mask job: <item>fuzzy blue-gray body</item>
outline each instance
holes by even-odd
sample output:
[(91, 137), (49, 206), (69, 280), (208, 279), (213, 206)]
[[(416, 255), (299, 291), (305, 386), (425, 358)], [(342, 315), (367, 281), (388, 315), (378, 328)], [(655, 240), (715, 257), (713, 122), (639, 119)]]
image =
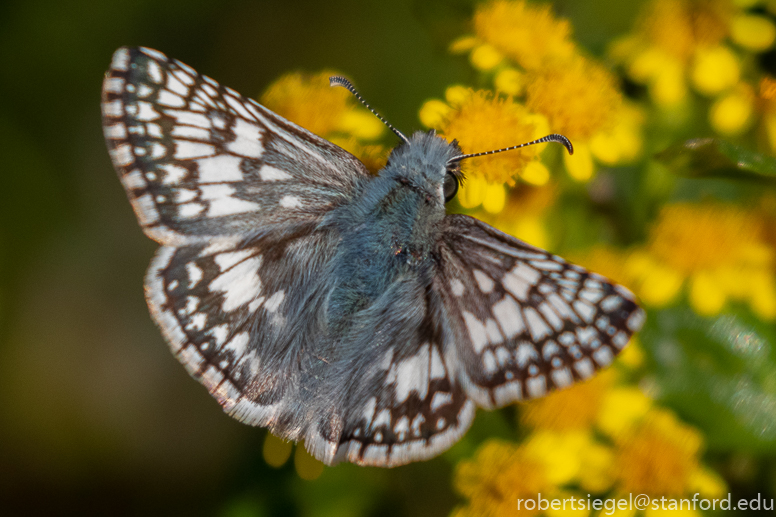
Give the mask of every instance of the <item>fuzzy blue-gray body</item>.
[[(443, 187), (447, 160), (460, 152), (458, 147), (431, 133), (418, 132), (407, 142), (394, 150), (385, 168), (381, 170), (378, 177), (364, 180), (360, 186), (361, 192), (353, 201), (334, 211), (331, 216), (342, 238), (337, 252), (332, 280), (334, 284), (327, 304), (327, 321), (335, 335), (344, 332), (355, 321), (354, 317), (358, 312), (369, 309), (398, 283), (414, 283), (425, 288), (430, 284), (435, 266), (433, 253), (440, 231), (440, 224), (446, 214)], [(405, 307), (397, 306), (396, 311), (403, 311)]]

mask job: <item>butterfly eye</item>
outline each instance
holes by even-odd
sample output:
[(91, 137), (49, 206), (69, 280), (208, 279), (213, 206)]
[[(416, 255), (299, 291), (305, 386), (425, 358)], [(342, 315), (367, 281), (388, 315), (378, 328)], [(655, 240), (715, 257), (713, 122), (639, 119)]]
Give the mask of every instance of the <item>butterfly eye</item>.
[(455, 197), (459, 187), (457, 178), (451, 173), (447, 173), (444, 180), (443, 186), (443, 190), (445, 198), (445, 202), (448, 202)]

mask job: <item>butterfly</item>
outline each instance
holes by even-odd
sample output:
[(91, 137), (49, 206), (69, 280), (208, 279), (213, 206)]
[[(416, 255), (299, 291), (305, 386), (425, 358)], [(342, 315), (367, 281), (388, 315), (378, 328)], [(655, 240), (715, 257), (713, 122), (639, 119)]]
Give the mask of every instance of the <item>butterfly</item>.
[[(144, 233), (160, 244), (144, 280), (148, 307), (177, 360), (215, 397), (226, 413), (247, 424), (265, 427), (283, 439), (303, 441), (311, 454), (326, 464), (347, 461), (362, 465), (395, 466), (432, 457), (452, 446), (470, 426), (477, 407), (494, 408), (572, 385), (609, 365), (646, 318), (630, 292), (604, 278), (499, 231), (468, 215), (446, 214), (445, 203), (454, 197), (461, 179), (460, 160), (476, 155), (463, 155), (458, 145), (429, 132), (416, 132), (409, 139), (389, 125), (402, 140), (376, 177), (354, 156), (184, 64), (148, 48), (121, 48), (116, 50), (102, 88), (103, 127), (110, 156)], [(334, 77), (333, 84), (347, 87), (361, 99), (347, 80)], [(564, 137), (553, 135), (547, 139), (567, 143)]]

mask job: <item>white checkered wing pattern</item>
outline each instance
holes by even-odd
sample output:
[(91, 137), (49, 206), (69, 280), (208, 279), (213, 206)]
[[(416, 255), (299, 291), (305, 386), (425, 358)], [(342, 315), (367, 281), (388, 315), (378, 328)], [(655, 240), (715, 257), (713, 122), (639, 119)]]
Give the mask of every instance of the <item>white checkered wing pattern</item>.
[(643, 324), (646, 316), (628, 290), (600, 276), (505, 234), (476, 219), (462, 215), (452, 215), (445, 219), (446, 226), (439, 244), (440, 271), (435, 280), (436, 291), (442, 296), (450, 332), (445, 337), (445, 347), (455, 348), (463, 366), (460, 376), (469, 396), (482, 407), (499, 407), (518, 400), (534, 398), (592, 376), (596, 370), (608, 366)]
[(368, 176), (368, 172), (357, 159), (337, 146), (282, 118), (253, 101), (155, 50), (125, 47), (116, 51), (103, 83), (102, 109), (104, 132), (112, 160), (145, 233), (161, 244), (177, 246), (206, 241), (215, 236), (244, 235), (250, 232), (274, 232), (284, 227), (313, 224), (350, 196), (359, 178)]

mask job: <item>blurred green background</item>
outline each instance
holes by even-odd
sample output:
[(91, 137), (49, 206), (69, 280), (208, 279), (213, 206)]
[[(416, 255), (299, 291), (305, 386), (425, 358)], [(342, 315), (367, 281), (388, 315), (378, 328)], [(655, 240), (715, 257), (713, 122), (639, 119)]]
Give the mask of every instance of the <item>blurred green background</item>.
[[(264, 430), (247, 427), (225, 416), (219, 407), (175, 360), (149, 317), (142, 290), (144, 272), (156, 246), (142, 234), (107, 154), (101, 131), (100, 87), (113, 50), (126, 44), (154, 47), (254, 99), (284, 72), (334, 69), (350, 77), (372, 106), (406, 134), (421, 127), (417, 111), (429, 97), (442, 97), (448, 85), (483, 83), (465, 57), (448, 52), (451, 42), (470, 31), (474, 0), (363, 2), (341, 0), (281, 2), (222, 1), (4, 1), (0, 7), (0, 353), (0, 515), (434, 515), (448, 515), (461, 500), (452, 487), (453, 462), (444, 457), (391, 470), (338, 465), (311, 482), (299, 478), (292, 460), (278, 470), (267, 465), (263, 457)], [(630, 30), (642, 2), (566, 0), (553, 2), (555, 13), (572, 21), (575, 41), (594, 55), (602, 55), (612, 40)], [(493, 413), (478, 413), (469, 444), (490, 436), (512, 436), (513, 408)], [(676, 314), (662, 314), (664, 325), (651, 328), (654, 343), (677, 338), (660, 334), (675, 325)], [(685, 415), (693, 415), (693, 403), (674, 401)], [(767, 446), (759, 459), (769, 463), (773, 457)]]

